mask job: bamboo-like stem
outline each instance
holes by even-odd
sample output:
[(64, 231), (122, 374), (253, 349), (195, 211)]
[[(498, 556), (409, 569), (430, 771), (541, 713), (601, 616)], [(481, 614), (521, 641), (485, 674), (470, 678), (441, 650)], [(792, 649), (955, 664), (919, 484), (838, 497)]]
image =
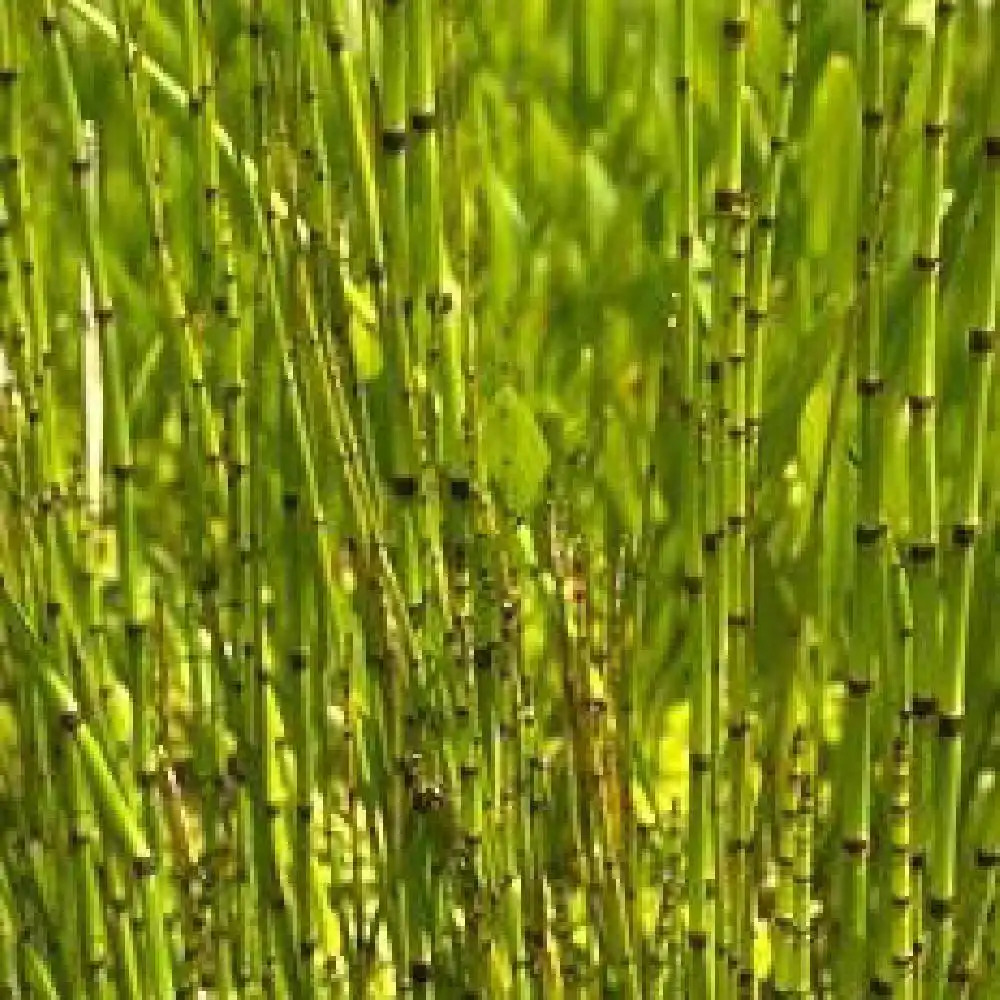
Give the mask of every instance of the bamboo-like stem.
[[(985, 433), (993, 372), (993, 353), (996, 334), (1000, 264), (1000, 27), (1000, 11), (994, 8), (991, 15), (991, 58), (986, 93), (987, 118), (983, 148), (986, 187), (984, 192), (982, 269), (966, 341), (969, 380), (963, 423), (965, 430), (953, 521), (943, 561), (944, 640), (939, 682), (935, 689), (938, 700), (938, 739), (935, 762), (934, 793), (937, 802), (929, 887), (929, 911), (931, 918), (931, 947), (928, 960), (929, 1000), (939, 1000), (944, 995), (955, 942), (954, 920), (958, 850), (959, 797), (962, 773), (962, 726), (965, 714), (967, 647), (976, 540), (979, 531)], [(941, 103), (940, 122), (945, 122), (947, 103)]]
[(751, 736), (747, 648), (748, 612), (746, 601), (747, 442), (746, 305), (746, 206), (743, 179), (742, 95), (746, 74), (747, 9), (743, 0), (734, 0), (724, 10), (720, 56), (720, 112), (722, 131), (718, 187), (716, 197), (719, 251), (726, 259), (719, 299), (725, 370), (723, 381), (722, 501), (725, 526), (723, 561), (726, 678), (728, 682), (726, 712), (729, 749), (730, 815), (726, 846), (731, 873), (721, 896), (731, 932), (730, 995), (734, 995), (738, 981), (741, 992), (754, 989), (753, 926), (747, 918), (752, 821), (751, 787), (749, 779)]
[(872, 734), (871, 693), (884, 674), (884, 622), (882, 617), (886, 587), (884, 545), (886, 529), (882, 497), (883, 457), (882, 294), (878, 218), (879, 188), (884, 152), (884, 6), (880, 3), (864, 4), (862, 144), (858, 253), (858, 291), (861, 329), (857, 359), (857, 381), (861, 458), (858, 482), (855, 575), (854, 635), (847, 684), (847, 709), (841, 837), (845, 869), (838, 986), (847, 994), (864, 990), (868, 918)]
[(679, 324), (683, 350), (685, 437), (684, 446), (685, 480), (695, 488), (684, 507), (686, 520), (685, 575), (694, 640), (691, 661), (691, 727), (688, 893), (690, 912), (688, 936), (691, 952), (690, 987), (693, 998), (714, 997), (714, 919), (709, 893), (714, 867), (714, 841), (711, 828), (713, 736), (711, 643), (710, 645), (697, 484), (701, 475), (700, 382), (698, 375), (698, 332), (696, 328), (694, 254), (697, 194), (693, 64), (694, 4), (686, 0), (678, 6), (678, 58), (675, 85), (680, 142), (680, 221), (677, 252), (683, 269)]
[[(938, 296), (941, 261), (940, 201), (944, 186), (946, 141), (951, 91), (956, 4), (947, 0), (936, 5), (930, 86), (924, 118), (921, 212), (918, 221), (914, 268), (916, 283), (916, 325), (911, 342), (907, 400), (910, 424), (908, 441), (910, 542), (909, 555), (914, 627), (914, 713), (916, 717), (916, 859), (929, 861), (928, 911), (934, 956), (950, 950), (950, 898), (936, 904), (934, 892), (944, 890), (943, 873), (929, 852), (937, 834), (933, 803), (939, 794), (933, 779), (933, 755), (931, 726), (939, 708), (941, 654), (938, 534), (939, 509), (936, 458), (936, 345)], [(939, 1000), (944, 984), (945, 961), (933, 956), (926, 966), (928, 1000)]]

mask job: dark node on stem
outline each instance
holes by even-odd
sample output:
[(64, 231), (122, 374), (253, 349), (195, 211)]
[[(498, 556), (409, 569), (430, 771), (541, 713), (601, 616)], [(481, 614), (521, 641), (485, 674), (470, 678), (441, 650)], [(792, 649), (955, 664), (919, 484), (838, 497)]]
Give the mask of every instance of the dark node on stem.
[(967, 549), (974, 547), (978, 532), (978, 524), (974, 522), (969, 523), (962, 523), (954, 525), (952, 531), (952, 541), (956, 548)]
[(682, 586), (685, 592), (692, 597), (702, 594), (704, 589), (704, 577), (700, 574), (685, 573), (682, 580)]
[(878, 977), (873, 977), (870, 981), (870, 991), (873, 996), (884, 997), (892, 997), (893, 993), (892, 987), (890, 983)]
[(851, 676), (847, 680), (847, 686), (848, 694), (852, 697), (864, 697), (870, 694), (873, 688), (873, 684), (870, 678), (860, 678)]
[(865, 0), (864, 9), (867, 14), (879, 14), (882, 12), (884, 0)]
[(988, 355), (994, 350), (995, 334), (995, 330), (988, 328), (984, 328), (976, 327), (969, 330), (968, 337), (968, 347), (970, 354), (977, 356)]
[(724, 40), (730, 45), (735, 47), (740, 46), (745, 42), (747, 36), (748, 24), (747, 19), (743, 18), (728, 18), (723, 21), (722, 30)]
[(933, 143), (942, 141), (947, 131), (947, 122), (943, 121), (925, 121), (923, 127), (924, 138)]
[(937, 711), (937, 701), (935, 696), (914, 695), (912, 703), (912, 713), (915, 719), (926, 719), (935, 715)]
[(931, 562), (935, 559), (937, 551), (937, 546), (936, 542), (927, 540), (913, 542), (909, 546), (909, 553), (910, 561), (915, 564), (925, 564)]
[(389, 155), (398, 155), (405, 151), (407, 140), (407, 134), (405, 128), (393, 126), (388, 126), (383, 129), (382, 136), (382, 143), (383, 151)]
[(970, 983), (972, 979), (972, 971), (966, 963), (957, 961), (950, 968), (948, 974), (948, 981), (955, 985), (964, 987)]
[(433, 107), (424, 109), (414, 110), (411, 115), (411, 125), (413, 132), (419, 135), (425, 135), (434, 131), (437, 117), (435, 109)]
[(953, 899), (944, 897), (932, 897), (929, 901), (928, 910), (930, 916), (935, 920), (944, 921), (950, 919), (953, 913), (954, 907), (954, 903)]
[[(726, 519), (727, 525), (731, 534), (737, 534), (745, 528), (746, 524), (746, 517), (745, 513), (734, 513), (727, 515)], [(737, 435), (738, 440), (742, 435)]]
[(708, 363), (707, 368), (707, 378), (710, 383), (716, 384), (722, 381), (723, 367), (721, 361), (713, 360)]
[(859, 523), (856, 527), (856, 543), (861, 546), (875, 544), (885, 537), (887, 530), (887, 525), (883, 522), (875, 524), (869, 524)]
[(155, 867), (152, 857), (146, 857), (133, 859), (132, 866), (134, 876), (136, 880), (141, 881), (149, 877), (154, 873)]
[(687, 94), (691, 86), (691, 77), (686, 74), (678, 74), (674, 79), (674, 85), (675, 91), (678, 96), (683, 96)]
[(911, 897), (908, 895), (894, 895), (891, 899), (891, 904), (894, 908), (902, 910), (908, 908), (911, 904)]
[(950, 17), (956, 12), (958, 5), (956, 0), (937, 0), (935, 11), (937, 17), (943, 19)]
[(987, 136), (984, 143), (985, 154), (988, 164), (993, 167), (1000, 165), (1000, 135), (996, 136)]
[(343, 31), (339, 27), (331, 30), (327, 33), (327, 44), (328, 52), (334, 56), (340, 55), (346, 49), (346, 37)]
[(399, 475), (391, 477), (390, 486), (395, 497), (403, 499), (415, 497), (417, 491), (417, 480), (415, 476), (407, 475)]
[(707, 948), (708, 940), (707, 933), (699, 930), (691, 930), (688, 934), (689, 944), (692, 950), (701, 952)]
[(963, 714), (950, 713), (948, 714), (940, 714), (938, 722), (938, 736), (942, 739), (955, 739), (960, 738), (962, 731), (964, 720)]
[(931, 410), (935, 406), (936, 400), (934, 394), (911, 394), (907, 396), (907, 403), (910, 410), (914, 415), (925, 413)]
[(733, 855), (741, 853), (752, 853), (753, 847), (753, 843), (751, 839), (744, 839), (737, 836), (729, 838), (727, 846), (728, 852)]
[(747, 629), (749, 623), (748, 614), (744, 611), (735, 611), (727, 613), (727, 623), (730, 629), (743, 630)]
[(448, 291), (438, 290), (436, 291), (429, 291), (427, 295), (427, 308), (430, 315), (435, 319), (442, 319), (451, 313), (453, 306), (453, 295)]
[(880, 395), (884, 388), (884, 379), (878, 375), (867, 375), (860, 378), (858, 381), (857, 391), (860, 396), (869, 398)]
[(433, 973), (431, 964), (423, 960), (416, 960), (411, 967), (411, 975), (414, 983), (421, 984), (426, 984), (431, 982)]
[(747, 321), (752, 325), (759, 326), (767, 319), (768, 311), (764, 308), (755, 305), (748, 307), (746, 314)]
[(729, 739), (734, 741), (746, 739), (750, 731), (750, 727), (749, 723), (745, 718), (737, 722), (729, 723), (727, 727), (727, 732)]
[(712, 765), (712, 758), (711, 754), (696, 752), (690, 753), (690, 764), (692, 772), (699, 774), (705, 774), (711, 771)]
[(297, 674), (302, 672), (307, 667), (307, 648), (300, 645), (291, 648), (288, 652), (288, 662), (289, 668), (292, 672)]
[(865, 108), (862, 113), (862, 124), (865, 129), (872, 131), (880, 131), (884, 124), (885, 118), (883, 109), (871, 107), (873, 108)]
[(842, 842), (842, 846), (845, 853), (852, 857), (862, 857), (866, 855), (868, 850), (868, 842), (866, 838), (862, 837), (845, 837)]
[(381, 261), (377, 259), (370, 259), (366, 267), (366, 273), (370, 281), (375, 285), (379, 285), (385, 280), (385, 267)]
[(925, 273), (935, 273), (940, 269), (941, 263), (940, 257), (927, 255), (922, 253), (918, 253), (914, 255), (914, 267), (918, 272)]
[(746, 212), (746, 195), (742, 190), (720, 188), (715, 191), (715, 210), (719, 215), (740, 216)]

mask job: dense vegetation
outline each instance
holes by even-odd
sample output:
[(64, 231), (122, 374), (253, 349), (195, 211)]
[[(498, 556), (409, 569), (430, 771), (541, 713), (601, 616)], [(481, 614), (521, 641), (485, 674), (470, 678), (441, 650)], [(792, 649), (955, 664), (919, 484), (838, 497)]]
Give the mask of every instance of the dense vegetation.
[(1000, 270), (1000, 0), (5, 0), (0, 14), (0, 998), (319, 997), (894, 997), (917, 1000), (1000, 997), (1000, 520), (1000, 447), (992, 375)]

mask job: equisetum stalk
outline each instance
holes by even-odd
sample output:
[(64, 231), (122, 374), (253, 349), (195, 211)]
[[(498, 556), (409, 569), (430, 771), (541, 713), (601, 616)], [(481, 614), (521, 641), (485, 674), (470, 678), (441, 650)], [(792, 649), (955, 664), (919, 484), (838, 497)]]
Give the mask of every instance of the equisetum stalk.
[[(1000, 8), (991, 11), (991, 56), (985, 103), (987, 114), (983, 151), (985, 183), (982, 232), (981, 275), (976, 285), (976, 298), (966, 336), (968, 367), (963, 443), (953, 521), (943, 563), (944, 646), (938, 688), (938, 742), (935, 761), (934, 794), (937, 805), (929, 888), (929, 909), (932, 931), (928, 970), (930, 981), (928, 1000), (939, 1000), (944, 995), (955, 938), (954, 918), (958, 851), (959, 796), (962, 776), (962, 728), (965, 714), (967, 649), (976, 540), (979, 533), (984, 446), (992, 384), (1000, 267)], [(947, 112), (947, 81), (945, 95), (929, 122), (945, 125)], [(941, 24), (940, 31), (949, 32), (948, 25)], [(947, 36), (940, 44), (950, 44)]]
[(694, 3), (690, 0), (678, 4), (676, 97), (680, 156), (680, 221), (677, 249), (683, 271), (678, 324), (682, 339), (684, 390), (682, 412), (686, 421), (684, 446), (684, 480), (692, 485), (692, 494), (685, 505), (685, 577), (694, 642), (691, 655), (691, 736), (688, 841), (690, 854), (687, 868), (689, 917), (688, 938), (691, 954), (690, 995), (698, 1000), (714, 997), (714, 917), (709, 896), (714, 867), (714, 839), (712, 830), (713, 692), (709, 623), (705, 587), (698, 485), (701, 474), (701, 381), (698, 377), (699, 345), (696, 324), (694, 254), (697, 195), (693, 67)]
[[(936, 453), (936, 343), (941, 251), (940, 201), (944, 187), (946, 139), (949, 121), (956, 5), (952, 0), (942, 0), (936, 7), (930, 83), (924, 118), (921, 210), (918, 217), (914, 270), (916, 282), (916, 325), (911, 343), (907, 399), (909, 418), (909, 507), (910, 529), (909, 559), (914, 628), (914, 712), (916, 719), (916, 819), (916, 860), (929, 862), (928, 908), (931, 936), (931, 954), (926, 967), (927, 1000), (938, 1000), (943, 993), (947, 958), (951, 942), (950, 896), (937, 894), (947, 892), (947, 871), (942, 869), (943, 855), (930, 855), (931, 846), (945, 833), (935, 818), (942, 815), (934, 806), (940, 795), (933, 776), (932, 723), (939, 713), (939, 696), (944, 693), (941, 681), (941, 610), (939, 600), (939, 510)], [(953, 723), (945, 718), (945, 731), (950, 731)]]
[(747, 214), (743, 178), (742, 94), (746, 75), (747, 10), (744, 0), (732, 0), (725, 9), (720, 57), (720, 115), (722, 127), (719, 173), (720, 182), (716, 193), (719, 251), (726, 259), (719, 301), (725, 353), (723, 387), (722, 498), (724, 518), (723, 561), (726, 677), (728, 682), (726, 712), (730, 757), (730, 819), (726, 830), (729, 876), (721, 896), (731, 932), (730, 993), (754, 989), (753, 926), (750, 918), (749, 856), (752, 846), (752, 809), (750, 776), (751, 726), (749, 698), (746, 533), (747, 511), (747, 464), (746, 281)]
[(857, 383), (861, 461), (858, 480), (855, 575), (854, 631), (847, 683), (847, 714), (844, 747), (844, 795), (841, 840), (844, 857), (844, 898), (841, 922), (841, 964), (838, 987), (847, 995), (864, 990), (868, 915), (872, 733), (871, 703), (874, 687), (884, 676), (884, 609), (886, 585), (884, 547), (886, 528), (882, 499), (883, 451), (882, 298), (878, 216), (884, 147), (884, 8), (881, 2), (864, 4), (862, 144), (858, 250), (858, 292), (861, 330), (857, 356)]

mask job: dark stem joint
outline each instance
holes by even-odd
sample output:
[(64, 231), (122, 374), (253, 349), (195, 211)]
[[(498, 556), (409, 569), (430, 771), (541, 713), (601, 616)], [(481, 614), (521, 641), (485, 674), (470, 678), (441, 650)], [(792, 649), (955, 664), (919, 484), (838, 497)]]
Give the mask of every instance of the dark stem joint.
[(978, 356), (991, 354), (994, 349), (995, 335), (995, 330), (983, 327), (977, 327), (969, 330), (968, 337), (968, 348), (971, 354)]
[(724, 40), (729, 44), (735, 47), (740, 46), (745, 42), (747, 36), (748, 24), (746, 18), (728, 18), (723, 21), (722, 30)]
[(707, 948), (708, 940), (707, 933), (699, 930), (691, 930), (688, 935), (689, 946), (695, 951), (703, 951)]
[(433, 132), (435, 128), (437, 116), (434, 108), (414, 110), (411, 115), (411, 127), (414, 133), (418, 135), (425, 135)]
[(947, 131), (947, 123), (943, 121), (929, 121), (924, 121), (923, 130), (924, 137), (931, 142), (938, 142), (942, 141)]
[(870, 678), (849, 677), (847, 681), (847, 686), (848, 694), (852, 697), (864, 697), (870, 694), (873, 688), (873, 684)]
[(392, 477), (390, 484), (394, 495), (398, 498), (411, 498), (415, 496), (417, 492), (417, 482), (416, 477), (409, 475), (400, 475)]
[(878, 131), (883, 127), (885, 119), (884, 111), (880, 108), (865, 108), (862, 113), (862, 124), (865, 129), (872, 131)]
[(715, 193), (715, 208), (717, 213), (721, 215), (741, 215), (745, 208), (745, 196), (743, 190), (719, 188)]
[(963, 727), (964, 715), (952, 713), (939, 715), (938, 724), (938, 734), (940, 739), (955, 739), (960, 737)]
[(936, 397), (932, 394), (911, 394), (907, 396), (907, 403), (911, 412), (917, 414), (927, 412), (934, 408), (936, 401)]
[(956, 523), (952, 529), (952, 541), (955, 547), (962, 549), (969, 549), (974, 546), (978, 533), (978, 524), (974, 522)]
[(873, 524), (869, 524), (861, 523), (856, 526), (856, 542), (860, 545), (869, 545), (877, 543), (886, 536), (887, 530), (887, 525), (883, 522)]
[(860, 837), (847, 837), (841, 842), (845, 853), (852, 857), (862, 857), (867, 854), (868, 848), (868, 842), (866, 838)]

